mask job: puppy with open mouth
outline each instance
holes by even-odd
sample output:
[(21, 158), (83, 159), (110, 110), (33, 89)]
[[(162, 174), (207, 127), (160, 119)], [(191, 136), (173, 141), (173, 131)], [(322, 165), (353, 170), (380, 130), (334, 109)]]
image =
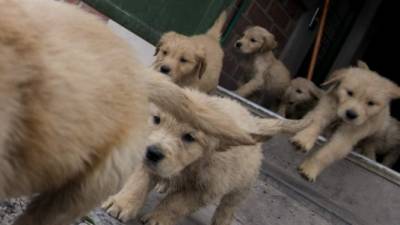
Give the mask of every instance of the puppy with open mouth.
[(352, 67), (335, 71), (324, 85), (330, 85), (331, 87), (322, 97), (315, 109), (306, 115), (304, 119), (309, 119), (313, 121), (309, 126), (295, 135), (290, 141), (299, 149), (308, 152), (313, 146), (318, 137), (325, 128), (336, 120), (339, 124), (328, 142), (320, 149), (310, 156), (300, 165), (299, 170), (300, 174), (310, 181), (314, 181), (321, 172), (327, 167), (336, 161), (343, 158), (350, 153), (354, 146), (365, 139), (386, 131), (391, 119), (389, 107), (390, 107), (390, 101), (400, 97), (400, 87), (394, 83), (359, 63), (358, 67)]

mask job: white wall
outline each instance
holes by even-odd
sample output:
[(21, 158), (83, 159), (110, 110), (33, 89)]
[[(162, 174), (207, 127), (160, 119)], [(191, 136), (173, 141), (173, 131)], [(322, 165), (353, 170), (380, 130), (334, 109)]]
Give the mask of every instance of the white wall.
[(155, 47), (151, 44), (120, 25), (110, 19), (107, 24), (115, 34), (116, 34), (127, 41), (132, 47), (134, 50), (137, 57), (144, 65), (149, 66), (151, 65), (154, 60), (154, 56), (153, 55), (155, 51)]

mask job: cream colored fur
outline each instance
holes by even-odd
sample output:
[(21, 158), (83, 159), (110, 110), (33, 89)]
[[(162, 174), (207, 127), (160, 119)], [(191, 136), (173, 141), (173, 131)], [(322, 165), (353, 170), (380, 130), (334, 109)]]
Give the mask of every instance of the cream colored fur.
[(245, 69), (245, 73), (248, 74), (247, 82), (241, 85), (236, 91), (237, 94), (247, 98), (257, 91), (261, 91), (267, 98), (271, 100), (267, 106), (274, 110), (277, 110), (281, 96), (282, 96), (290, 83), (290, 73), (283, 63), (276, 58), (272, 50), (276, 48), (277, 44), (272, 33), (261, 27), (255, 26), (256, 27), (251, 27), (246, 30), (243, 35), (235, 44), (235, 46), (242, 57), (241, 58), (240, 65)]
[[(122, 190), (103, 204), (108, 213), (123, 221), (127, 221), (135, 217), (142, 207), (147, 197), (145, 193), (149, 193), (154, 188), (156, 184), (161, 182), (168, 191), (167, 195), (159, 204), (154, 211), (143, 217), (142, 221), (147, 224), (171, 225), (200, 208), (214, 202), (220, 202), (213, 217), (213, 225), (227, 225), (231, 223), (235, 209), (245, 197), (257, 177), (262, 158), (261, 144), (249, 145), (240, 145), (234, 144), (230, 141), (218, 138), (196, 129), (185, 123), (179, 123), (169, 115), (153, 109), (154, 115), (154, 127), (148, 141), (148, 149), (142, 167), (138, 167)], [(252, 116), (245, 108), (235, 101), (219, 97), (212, 97), (192, 91), (191, 97), (203, 105), (218, 108), (222, 116), (229, 117), (243, 129), (254, 135), (257, 139), (262, 140), (278, 133), (287, 132), (295, 132), (308, 125), (303, 121), (298, 121), (271, 119), (263, 119)], [(148, 154), (155, 149), (165, 156), (160, 161), (154, 162)], [(194, 139), (188, 142), (185, 138), (188, 134)]]
[(378, 74), (362, 66), (337, 70), (325, 84), (333, 86), (330, 91), (322, 97), (315, 109), (306, 115), (305, 120), (311, 120), (312, 122), (308, 127), (298, 133), (291, 139), (292, 143), (302, 150), (308, 151), (312, 148), (320, 133), (329, 125), (335, 121), (340, 120), (339, 125), (328, 142), (320, 149), (311, 155), (300, 165), (299, 170), (302, 175), (307, 179), (314, 182), (318, 175), (327, 167), (336, 161), (345, 157), (353, 148), (358, 143), (364, 139), (377, 135), (387, 129), (387, 125), (391, 119), (389, 111), (389, 104), (391, 100), (400, 97), (400, 90), (399, 86), (384, 78)]
[(37, 194), (24, 214), (16, 221), (15, 225), (67, 225), (99, 203), (108, 195), (115, 193), (143, 156), (148, 135), (150, 131), (147, 121), (149, 114), (149, 100), (155, 103), (162, 109), (171, 113), (179, 119), (190, 123), (194, 127), (238, 144), (254, 144), (251, 136), (227, 118), (221, 117), (219, 112), (191, 101), (186, 92), (159, 74), (138, 64), (126, 43), (112, 33), (102, 22), (70, 5), (54, 1), (44, 0), (0, 0), (0, 161), (0, 199), (25, 195)]
[(191, 36), (187, 36), (173, 32), (165, 33), (161, 38), (156, 48), (156, 59), (153, 65), (154, 69), (163, 73), (171, 77), (172, 81), (180, 86), (193, 88), (203, 92), (209, 93), (216, 90), (222, 68), (222, 62), (224, 54), (219, 42), (222, 29), (226, 19), (226, 13), (223, 12), (212, 27), (204, 34)]
[(315, 107), (319, 100), (323, 92), (313, 82), (301, 77), (299, 77), (291, 80), (290, 85), (286, 90), (283, 96), (282, 101), (279, 107), (278, 113), (282, 116), (292, 119), (301, 119), (307, 113)]

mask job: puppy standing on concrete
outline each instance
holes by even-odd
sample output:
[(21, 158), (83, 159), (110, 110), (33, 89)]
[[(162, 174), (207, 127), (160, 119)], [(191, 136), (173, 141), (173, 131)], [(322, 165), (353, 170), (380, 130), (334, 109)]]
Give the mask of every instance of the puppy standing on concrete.
[(70, 5), (54, 1), (42, 0), (0, 0), (0, 178), (0, 199), (37, 194), (24, 214), (17, 220), (16, 225), (65, 225), (70, 224), (119, 188), (137, 163), (143, 157), (149, 132), (148, 119), (149, 99), (178, 118), (189, 122), (195, 127), (228, 136), (234, 142), (253, 143), (249, 135), (228, 119), (221, 116), (210, 108), (194, 104), (184, 92), (166, 78), (138, 64), (132, 55), (129, 46), (109, 30), (102, 22)]
[(281, 98), (290, 83), (290, 74), (288, 70), (282, 62), (275, 58), (274, 54), (272, 51), (277, 45), (273, 34), (261, 27), (256, 26), (247, 29), (244, 33), (242, 38), (237, 41), (235, 45), (242, 57), (240, 63), (246, 71), (246, 72), (250, 77), (246, 77), (247, 82), (239, 87), (236, 91), (237, 94), (243, 97), (248, 97), (257, 91), (261, 91), (269, 99), (271, 99), (267, 106), (274, 110), (277, 110)]
[(226, 13), (223, 12), (212, 27), (205, 34), (197, 35), (189, 37), (175, 32), (168, 32), (163, 35), (156, 47), (156, 60), (153, 65), (156, 70), (171, 77), (172, 81), (180, 86), (193, 88), (206, 93), (212, 92), (216, 90), (222, 68), (222, 62), (224, 54), (219, 42), (223, 26), (226, 20)]
[(278, 113), (282, 116), (292, 119), (300, 119), (316, 106), (322, 94), (322, 90), (317, 87), (313, 82), (301, 77), (291, 80), (290, 85), (286, 90), (283, 96), (282, 101), (279, 107)]
[(334, 85), (321, 99), (315, 109), (306, 115), (304, 119), (313, 121), (309, 126), (295, 135), (290, 141), (300, 149), (308, 152), (313, 146), (319, 135), (323, 129), (337, 119), (341, 122), (333, 134), (328, 143), (305, 160), (299, 167), (299, 171), (304, 177), (310, 181), (315, 181), (316, 177), (327, 167), (337, 160), (344, 158), (353, 148), (358, 143), (364, 139), (375, 135), (385, 131), (391, 119), (389, 109), (389, 104), (391, 100), (400, 97), (400, 87), (376, 73), (362, 67), (354, 67), (335, 71), (325, 85)]
[[(138, 167), (128, 182), (120, 192), (106, 201), (103, 205), (111, 215), (125, 221), (135, 217), (142, 207), (149, 193), (157, 183), (164, 182), (169, 184), (167, 196), (159, 204), (154, 211), (143, 217), (142, 221), (148, 225), (158, 224), (169, 225), (176, 224), (179, 220), (200, 208), (215, 202), (220, 202), (213, 217), (212, 224), (217, 225), (227, 225), (231, 223), (235, 209), (246, 196), (257, 177), (262, 158), (261, 144), (240, 146), (222, 138), (218, 138), (196, 129), (187, 124), (179, 123), (170, 116), (157, 110), (153, 110), (154, 115), (151, 121), (154, 125), (154, 129), (149, 138), (147, 150), (142, 167)], [(193, 99), (205, 106), (212, 106), (221, 110), (221, 116), (229, 117), (245, 130), (262, 139), (281, 132), (294, 132), (305, 127), (304, 121), (282, 121), (275, 119), (262, 119), (254, 117), (240, 104), (232, 100), (215, 96), (211, 97), (197, 93), (192, 94)]]

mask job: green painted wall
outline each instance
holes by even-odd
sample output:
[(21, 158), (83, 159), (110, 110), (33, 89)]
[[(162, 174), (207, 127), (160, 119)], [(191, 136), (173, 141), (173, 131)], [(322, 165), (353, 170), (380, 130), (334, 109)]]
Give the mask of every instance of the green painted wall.
[(234, 0), (84, 0), (85, 2), (101, 12), (151, 43), (155, 44), (158, 40), (161, 34), (167, 31), (173, 30), (185, 34), (190, 35), (204, 32), (211, 26), (222, 10), (228, 7)]

